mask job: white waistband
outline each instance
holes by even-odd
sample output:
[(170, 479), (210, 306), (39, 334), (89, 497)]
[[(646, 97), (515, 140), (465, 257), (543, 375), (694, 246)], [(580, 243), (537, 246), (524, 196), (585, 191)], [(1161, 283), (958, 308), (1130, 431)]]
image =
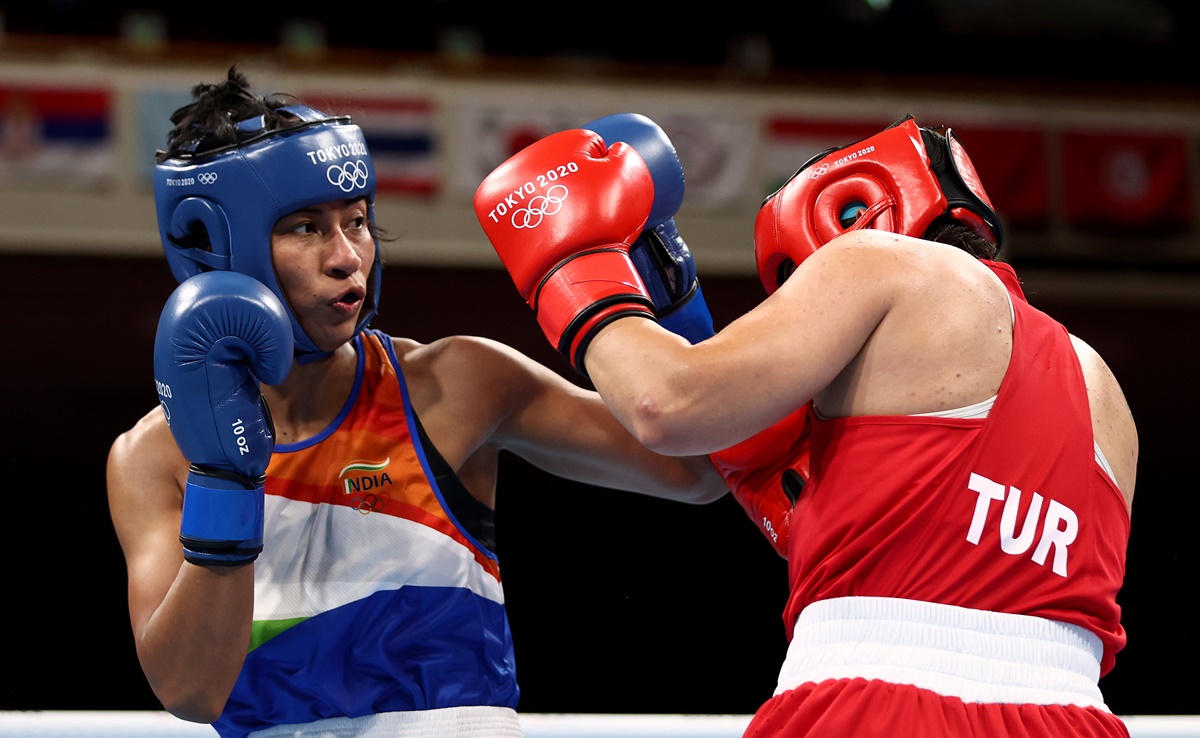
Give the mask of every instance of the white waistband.
[(837, 679), (864, 678), (911, 685), (968, 702), (1079, 705), (1108, 711), (1098, 686), (1102, 645), (1098, 637), (1084, 628), (1042, 618), (984, 611), (904, 599), (868, 597), (844, 597), (817, 602), (805, 608), (798, 618), (774, 694), (805, 684)]
[(304, 724), (276, 726), (251, 733), (249, 738), (524, 738), (517, 712), (509, 708), (489, 706), (467, 706), (417, 711), (383, 713), (355, 718), (342, 717), (326, 719)]

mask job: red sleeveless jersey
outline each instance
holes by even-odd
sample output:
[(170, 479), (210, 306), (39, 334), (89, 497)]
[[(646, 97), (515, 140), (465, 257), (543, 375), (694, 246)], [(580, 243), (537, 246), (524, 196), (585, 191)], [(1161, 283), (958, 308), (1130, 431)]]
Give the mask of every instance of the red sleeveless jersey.
[(789, 639), (799, 611), (812, 602), (842, 596), (894, 597), (1045, 618), (1081, 626), (1095, 633), (1105, 645), (1101, 673), (1106, 675), (1126, 640), (1116, 596), (1123, 580), (1130, 522), (1123, 496), (1096, 461), (1090, 412), (1081, 368), (1065, 327), (1027, 303), (1015, 274), (1008, 265), (984, 261), (1007, 286), (1015, 309), (1012, 358), (995, 402), (987, 418), (967, 419), (903, 416), (872, 416), (826, 419), (812, 416), (811, 478), (793, 512), (789, 554), (790, 596), (783, 615)]

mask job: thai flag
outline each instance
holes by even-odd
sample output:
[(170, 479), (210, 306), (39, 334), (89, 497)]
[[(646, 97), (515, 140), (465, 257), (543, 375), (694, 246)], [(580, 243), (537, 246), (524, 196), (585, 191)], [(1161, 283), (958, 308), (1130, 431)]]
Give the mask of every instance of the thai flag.
[(116, 143), (112, 133), (112, 95), (108, 89), (56, 87), (0, 84), (0, 184), (18, 184), (24, 188), (44, 186), (59, 189), (83, 189), (110, 184), (114, 176)]
[(435, 106), (428, 98), (353, 97), (347, 101), (332, 102), (318, 94), (309, 94), (301, 97), (331, 115), (349, 115), (362, 130), (371, 154), (378, 181), (378, 193), (426, 197), (438, 194), (442, 186), (442, 175), (438, 155), (438, 142), (435, 127)]

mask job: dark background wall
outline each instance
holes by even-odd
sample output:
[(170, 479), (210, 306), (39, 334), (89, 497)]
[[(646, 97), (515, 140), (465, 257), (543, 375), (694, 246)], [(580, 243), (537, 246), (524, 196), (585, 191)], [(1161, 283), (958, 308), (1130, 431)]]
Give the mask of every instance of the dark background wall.
[(0, 14), (12, 48), (20, 49), (27, 40), (68, 38), (76, 41), (121, 40), (137, 50), (158, 53), (167, 47), (221, 52), (232, 45), (288, 45), (307, 59), (323, 49), (387, 54), (388, 58), (434, 54), (471, 64), (517, 60), (534, 61), (547, 70), (600, 71), (634, 65), (639, 72), (690, 69), (737, 71), (786, 79), (850, 75), (893, 84), (900, 75), (953, 92), (1004, 80), (1061, 92), (1085, 86), (1108, 94), (1116, 86), (1197, 85), (1193, 41), (1200, 24), (1200, 8), (1190, 0), (815, 0), (789, 6), (727, 4), (704, 9), (670, 3), (606, 2), (586, 18), (551, 12), (532, 25), (527, 10), (510, 4), (441, 0), (406, 4), (397, 18), (367, 22), (360, 13), (332, 12), (328, 3), (299, 0), (275, 5), (254, 17), (177, 2), (98, 2), (89, 0), (0, 0)]
[[(0, 335), (5, 337), (0, 373), (5, 423), (0, 424), (0, 474), (6, 501), (0, 553), (9, 577), (0, 600), (0, 709), (160, 709), (137, 666), (126, 610), (124, 567), (105, 504), (104, 464), (109, 442), (155, 404), (150, 357), (158, 310), (175, 285), (160, 259), (0, 254)], [(503, 466), (497, 518), (500, 552), (524, 696), (521, 708), (529, 712), (750, 713), (769, 695), (786, 647), (780, 613), (786, 593), (785, 567), (729, 497), (699, 508), (564, 482), (510, 457)], [(1142, 454), (1126, 585), (1120, 597), (1131, 642), (1102, 684), (1113, 711), (1123, 714), (1190, 714), (1199, 711), (1192, 681), (1173, 676), (1200, 657), (1192, 603), (1200, 562), (1193, 539), (1200, 506), (1194, 485), (1194, 421), (1200, 414), (1195, 384), (1197, 300), (1132, 300), (1038, 295), (1038, 281), (1025, 277), (1033, 300), (1102, 352), (1122, 382), (1141, 430)], [(562, 370), (504, 271), (391, 265), (385, 269), (383, 306), (376, 326), (425, 341), (450, 333), (482, 334), (502, 340)], [(754, 277), (716, 276), (703, 281), (719, 326), (757, 304), (763, 293)]]
[[(948, 94), (995, 89), (1196, 98), (1200, 84), (1194, 65), (1197, 4), (1183, 0), (996, 0), (990, 2), (821, 0), (783, 17), (759, 4), (738, 18), (725, 7), (679, 14), (607, 3), (583, 23), (547, 27), (511, 6), (442, 1), (406, 6), (401, 21), (373, 22), (361, 12), (331, 12), (327, 3), (288, 3), (280, 14), (252, 22), (223, 7), (59, 1), (0, 2), (0, 55), (14, 58), (71, 45), (113, 45), (166, 62), (186, 53), (226, 58), (234, 44), (276, 46), (293, 33), (371, 64), (389, 64), (402, 55), (434, 54), (440, 62), (593, 76), (612, 72), (669, 78), (683, 67), (717, 81), (835, 82), (852, 94), (901, 86)], [(0, 255), (0, 413), (0, 488), (4, 495), (0, 551), (9, 579), (0, 593), (0, 710), (159, 710), (136, 661), (125, 601), (124, 566), (107, 512), (103, 466), (110, 441), (155, 404), (150, 353), (159, 309), (175, 285), (160, 259), (34, 255), (6, 243)], [(527, 712), (750, 713), (770, 694), (786, 646), (780, 614), (786, 593), (785, 567), (730, 498), (696, 508), (563, 482), (509, 457), (503, 466), (497, 518), (500, 552)], [(1188, 669), (1200, 659), (1193, 600), (1200, 578), (1195, 529), (1200, 509), (1193, 472), (1198, 408), (1196, 331), (1200, 299), (1154, 290), (1121, 300), (1100, 290), (1050, 290), (1026, 276), (1033, 300), (1104, 354), (1124, 386), (1141, 431), (1142, 453), (1126, 584), (1120, 598), (1130, 642), (1102, 684), (1113, 711), (1123, 714), (1195, 714), (1200, 708)], [(549, 365), (563, 369), (502, 271), (390, 265), (385, 271), (383, 308), (375, 326), (425, 341), (450, 333), (475, 333), (505, 341)], [(720, 326), (753, 306), (763, 293), (753, 276), (705, 276), (705, 291)], [(1091, 279), (1074, 264), (1042, 263), (1040, 275), (1083, 286)], [(34, 212), (28, 218), (53, 230), (54, 212)], [(1158, 264), (1162, 276), (1178, 277), (1170, 264)]]

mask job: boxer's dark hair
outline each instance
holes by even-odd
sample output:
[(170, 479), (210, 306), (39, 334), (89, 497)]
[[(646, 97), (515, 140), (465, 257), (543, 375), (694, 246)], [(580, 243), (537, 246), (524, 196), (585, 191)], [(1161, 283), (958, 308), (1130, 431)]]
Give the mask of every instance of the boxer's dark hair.
[(928, 240), (954, 246), (965, 251), (978, 259), (993, 260), (997, 257), (999, 249), (996, 243), (982, 236), (974, 229), (957, 221), (946, 218), (935, 221), (926, 231), (923, 237)]
[[(299, 102), (295, 96), (285, 93), (279, 93), (263, 96), (253, 94), (247, 77), (237, 69), (236, 64), (229, 68), (226, 80), (216, 83), (199, 83), (190, 90), (194, 101), (179, 108), (169, 117), (174, 126), (168, 133), (166, 150), (156, 151), (156, 162), (185, 155), (193, 155), (242, 143), (248, 135), (258, 135), (263, 130), (274, 130), (292, 122), (291, 117), (277, 112), (278, 108)], [(237, 127), (236, 123), (263, 115), (263, 127), (250, 134)]]

